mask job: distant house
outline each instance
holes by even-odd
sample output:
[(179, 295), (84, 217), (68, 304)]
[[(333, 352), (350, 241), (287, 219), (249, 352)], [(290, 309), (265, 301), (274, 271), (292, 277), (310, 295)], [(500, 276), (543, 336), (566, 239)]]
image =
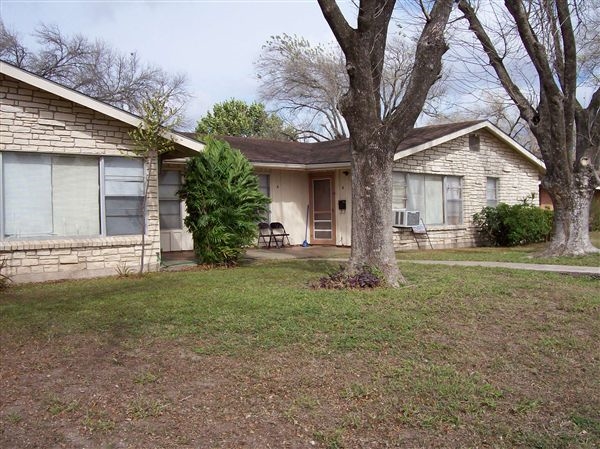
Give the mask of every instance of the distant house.
[[(433, 245), (440, 248), (472, 246), (476, 244), (476, 233), (472, 223), (472, 215), (486, 206), (502, 202), (513, 204), (539, 191), (539, 180), (545, 164), (488, 121), (465, 122), (415, 128), (396, 150), (394, 172), (393, 210), (417, 211), (427, 227)], [(224, 137), (233, 147), (239, 149), (253, 164), (259, 177), (263, 191), (272, 199), (270, 220), (283, 222), (293, 244), (300, 244), (304, 240), (307, 206), (309, 211), (308, 226), (308, 243), (351, 246), (351, 187), (350, 144), (348, 139), (316, 143), (281, 142), (237, 137)], [(394, 228), (394, 240), (396, 249), (412, 248), (416, 243), (409, 228)]]
[[(149, 271), (159, 269), (161, 253), (193, 249), (192, 238), (183, 226), (184, 206), (175, 194), (181, 184), (185, 158), (203, 151), (203, 144), (189, 135), (173, 133), (169, 136), (177, 143), (175, 151), (151, 162), (159, 168), (149, 180), (141, 160), (131, 152), (132, 144), (128, 133), (142, 122), (140, 118), (8, 64), (0, 62), (0, 257), (7, 261), (7, 272), (16, 282), (37, 281), (116, 274), (119, 269), (137, 267), (143, 250)], [(433, 245), (439, 247), (473, 246), (476, 235), (470, 219), (483, 206), (501, 202), (514, 203), (538, 190), (539, 178), (545, 167), (538, 159), (490, 123), (483, 121), (424, 127), (413, 130), (397, 150), (395, 158), (393, 209), (417, 211), (428, 227)], [(351, 180), (349, 140), (315, 143), (279, 142), (247, 138), (225, 137), (232, 146), (241, 150), (254, 166), (262, 189), (272, 200), (269, 220), (283, 222), (293, 244), (302, 244), (307, 226), (310, 245), (351, 245)], [(415, 243), (407, 228), (396, 228), (394, 232), (396, 249), (408, 248)], [(149, 197), (145, 211), (140, 207), (144, 183), (149, 184)], [(146, 242), (142, 248), (142, 231)]]
[[(142, 250), (150, 270), (158, 269), (161, 247), (172, 249), (192, 249), (191, 239), (182, 230), (183, 207), (175, 194), (181, 181), (180, 172), (169, 170), (170, 159), (192, 155), (203, 149), (202, 143), (179, 134), (170, 135), (176, 143), (176, 151), (161, 157), (160, 174), (148, 179), (142, 161), (131, 153), (132, 143), (128, 133), (142, 122), (140, 118), (0, 61), (0, 257), (6, 259), (8, 273), (16, 282), (35, 281), (116, 274), (117, 269), (138, 267)], [(141, 207), (144, 182), (149, 182), (149, 197), (145, 212)], [(145, 244), (142, 248), (143, 215), (146, 214)]]

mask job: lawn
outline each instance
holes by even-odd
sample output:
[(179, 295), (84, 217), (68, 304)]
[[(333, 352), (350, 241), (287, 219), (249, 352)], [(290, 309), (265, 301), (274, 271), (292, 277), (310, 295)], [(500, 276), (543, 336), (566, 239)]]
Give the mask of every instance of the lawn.
[[(545, 247), (545, 243), (527, 245), (512, 247), (486, 247), (434, 250), (406, 251), (398, 252), (396, 257), (400, 260), (447, 260), (470, 261), (487, 261), (502, 262), (525, 263), (570, 265), (581, 266), (600, 266), (600, 254), (572, 257), (556, 257), (550, 258), (546, 257), (542, 258), (537, 256)], [(591, 232), (590, 235), (592, 242), (596, 247), (600, 247), (600, 232)]]
[(163, 273), (137, 278), (115, 278), (10, 287), (0, 297), (0, 447), (139, 448), (381, 448), (386, 447), (431, 448), (493, 447), (498, 448), (597, 448), (600, 444), (600, 282), (593, 278), (506, 270), (402, 264), (401, 269), (411, 283), (403, 288), (372, 291), (315, 291), (307, 285), (335, 266), (318, 261), (290, 261), (251, 264), (233, 269)]

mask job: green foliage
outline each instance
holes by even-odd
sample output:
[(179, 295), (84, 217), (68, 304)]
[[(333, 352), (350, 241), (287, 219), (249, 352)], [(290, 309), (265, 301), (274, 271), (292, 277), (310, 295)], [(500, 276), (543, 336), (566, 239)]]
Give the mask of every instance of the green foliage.
[(294, 129), (285, 125), (282, 119), (274, 114), (268, 113), (263, 103), (255, 103), (249, 104), (240, 100), (232, 99), (215, 105), (212, 111), (198, 121), (196, 129), (197, 135), (203, 138), (207, 136), (227, 136), (258, 137), (279, 140), (295, 140), (296, 134)]
[[(168, 96), (155, 96), (144, 100), (141, 105), (142, 119), (140, 125), (129, 133), (134, 145), (131, 151), (137, 155), (143, 158), (146, 169), (146, 179), (152, 179), (152, 159), (162, 154), (172, 151), (175, 145), (169, 135), (181, 120), (178, 110), (169, 107), (168, 102)], [(149, 187), (149, 183), (145, 182), (142, 210), (146, 209), (148, 199)], [(145, 231), (147, 216), (144, 212), (144, 217), (140, 233), (142, 236), (142, 247), (145, 247)], [(139, 274), (143, 273), (145, 258), (145, 250), (141, 251)]]
[(545, 241), (549, 238), (552, 230), (553, 211), (542, 209), (532, 204), (526, 200), (519, 204), (513, 205), (501, 203), (496, 207), (486, 207), (480, 212), (473, 215), (474, 223), (482, 234), (495, 246), (513, 246)]
[(227, 143), (209, 138), (203, 153), (189, 160), (186, 169), (184, 183), (180, 192), (181, 198), (185, 200), (188, 214), (184, 221), (193, 236), (195, 251), (200, 262), (212, 264), (231, 264), (236, 262), (242, 254), (245, 246), (250, 245), (256, 237), (258, 222), (265, 217), (270, 200), (259, 191), (258, 180), (249, 161), (237, 150), (232, 149)]
[(133, 141), (135, 146), (132, 151), (138, 155), (144, 157), (148, 157), (150, 153), (155, 151), (158, 155), (174, 150), (174, 142), (170, 139), (165, 137), (168, 132), (173, 131), (180, 121), (178, 111), (168, 106), (168, 97), (153, 97), (144, 101), (141, 105), (141, 111), (142, 121), (140, 125), (129, 133), (130, 136)]

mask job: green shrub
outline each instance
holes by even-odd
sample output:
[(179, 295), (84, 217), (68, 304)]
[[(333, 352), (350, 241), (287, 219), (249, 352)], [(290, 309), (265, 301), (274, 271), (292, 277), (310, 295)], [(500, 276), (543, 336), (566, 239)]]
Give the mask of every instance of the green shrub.
[(188, 214), (184, 222), (193, 235), (194, 247), (199, 262), (211, 264), (234, 264), (242, 254), (245, 246), (251, 245), (257, 235), (257, 223), (266, 216), (269, 199), (260, 192), (257, 178), (250, 163), (238, 150), (234, 150), (225, 142), (207, 138), (205, 152), (189, 160), (186, 169), (184, 182), (179, 194), (185, 201)]
[(480, 212), (473, 215), (474, 224), (493, 246), (513, 246), (544, 241), (548, 240), (552, 231), (553, 211), (537, 207), (524, 200), (521, 204), (511, 205), (501, 203), (494, 207), (486, 207)]

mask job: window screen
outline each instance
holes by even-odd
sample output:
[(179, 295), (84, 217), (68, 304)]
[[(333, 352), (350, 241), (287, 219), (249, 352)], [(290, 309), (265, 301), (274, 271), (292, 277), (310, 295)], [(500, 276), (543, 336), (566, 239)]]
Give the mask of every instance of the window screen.
[(52, 196), (54, 231), (55, 235), (64, 236), (91, 236), (100, 234), (100, 222), (98, 160), (94, 158), (59, 156), (61, 157), (53, 157), (52, 176)]
[(488, 177), (486, 181), (486, 206), (491, 207), (496, 207), (498, 203), (497, 192), (497, 187), (498, 183), (496, 178)]
[[(458, 224), (462, 223), (462, 186), (460, 177), (451, 176), (429, 175), (409, 173), (405, 175), (406, 182), (405, 186), (406, 204), (406, 209), (419, 211), (425, 224), (433, 225), (446, 224)], [(402, 188), (397, 186), (397, 180), (401, 180), (402, 173), (394, 173), (394, 185), (393, 204), (395, 209), (400, 194)]]
[(49, 236), (53, 234), (52, 217), (52, 174), (51, 159), (50, 155), (34, 154), (3, 153), (2, 157), (3, 163), (3, 205), (4, 235), (10, 237)]
[(181, 172), (174, 170), (163, 170), (159, 176), (159, 206), (160, 226), (162, 230), (177, 229), (182, 229), (181, 208), (181, 202), (177, 194), (181, 186)]
[[(266, 196), (270, 198), (270, 174), (258, 174), (259, 188), (260, 192)], [(271, 202), (268, 206), (267, 216), (263, 218), (267, 221), (271, 221)]]
[(98, 179), (98, 159), (72, 156), (55, 156), (39, 154), (3, 153), (3, 175), (4, 191), (3, 206), (4, 233), (6, 237), (89, 236), (99, 235), (100, 231), (99, 184)]
[(462, 189), (460, 177), (448, 176), (444, 178), (445, 184), (445, 224), (457, 225), (462, 223)]
[(105, 157), (104, 162), (106, 235), (130, 235), (143, 233), (143, 212), (144, 176), (143, 163), (142, 159), (131, 159), (119, 157)]
[(401, 172), (393, 172), (393, 179), (392, 208), (395, 209), (405, 209), (407, 201), (406, 192), (406, 174)]

